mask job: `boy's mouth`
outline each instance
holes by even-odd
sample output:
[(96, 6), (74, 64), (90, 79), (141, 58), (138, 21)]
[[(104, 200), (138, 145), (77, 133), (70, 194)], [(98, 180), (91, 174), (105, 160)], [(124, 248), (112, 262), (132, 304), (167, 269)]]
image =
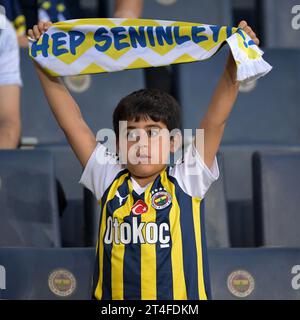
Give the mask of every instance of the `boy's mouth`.
[(150, 161), (151, 157), (145, 154), (140, 154), (142, 155), (138, 155), (137, 158), (138, 162), (141, 163), (150, 163)]
[(138, 158), (143, 158), (141, 159), (147, 158), (147, 159), (151, 157), (146, 154), (141, 154), (143, 155), (139, 155)]

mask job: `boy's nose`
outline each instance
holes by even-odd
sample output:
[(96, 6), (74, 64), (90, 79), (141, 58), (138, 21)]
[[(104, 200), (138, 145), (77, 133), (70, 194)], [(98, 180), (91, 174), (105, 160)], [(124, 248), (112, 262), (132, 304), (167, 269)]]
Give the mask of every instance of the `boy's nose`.
[(147, 149), (148, 151), (148, 145), (144, 144), (140, 144), (140, 142), (137, 146), (137, 151), (140, 153), (142, 153), (146, 151)]
[(139, 136), (137, 144), (137, 146), (141, 148), (142, 147), (147, 147), (149, 143), (148, 142), (148, 137), (146, 136)]

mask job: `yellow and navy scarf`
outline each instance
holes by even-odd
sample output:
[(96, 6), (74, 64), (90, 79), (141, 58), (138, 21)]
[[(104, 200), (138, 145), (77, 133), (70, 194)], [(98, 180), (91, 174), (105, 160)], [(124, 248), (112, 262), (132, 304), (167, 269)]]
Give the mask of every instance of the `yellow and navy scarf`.
[(205, 60), (213, 56), (226, 41), (228, 43), (237, 65), (237, 80), (243, 82), (256, 79), (268, 73), (272, 68), (262, 57), (263, 53), (245, 32), (238, 28), (194, 23), (156, 20), (132, 19), (81, 19), (54, 23), (38, 41), (30, 41), (30, 56), (38, 62), (46, 71), (55, 76), (64, 76), (118, 71), (128, 69), (154, 67)]

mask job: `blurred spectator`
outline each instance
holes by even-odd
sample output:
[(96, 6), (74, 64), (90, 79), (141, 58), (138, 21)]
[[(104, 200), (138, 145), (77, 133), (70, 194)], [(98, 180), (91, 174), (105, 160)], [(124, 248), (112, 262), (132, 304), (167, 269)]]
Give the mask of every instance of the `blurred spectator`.
[(21, 82), (19, 60), (19, 50), (16, 33), (11, 23), (6, 19), (4, 28), (0, 30), (0, 149), (12, 149), (17, 147), (19, 143), (21, 127), (20, 120), (20, 90)]
[[(57, 22), (75, 18), (104, 17), (106, 16), (106, 6), (107, 2), (103, 0), (98, 0), (98, 9), (93, 12), (86, 13), (81, 7), (79, 0), (0, 0), (0, 4), (5, 7), (8, 18), (14, 25), (20, 38), (22, 47), (24, 43), (27, 44), (27, 38), (23, 37), (26, 33), (26, 29), (33, 28), (31, 27), (39, 22), (37, 21), (48, 21)], [(143, 7), (143, 0), (108, 0), (111, 1), (115, 1), (114, 6), (114, 18), (138, 18), (141, 16)]]
[(115, 0), (114, 17), (115, 18), (138, 18), (141, 16), (143, 7), (143, 0)]
[(18, 38), (18, 41), (21, 47), (27, 47), (28, 43), (26, 35), (26, 21), (25, 17), (22, 12), (20, 5), (19, 0), (0, 0), (0, 5), (2, 5), (5, 9), (7, 18), (14, 26), (16, 30)]
[(21, 8), (22, 11), (26, 18), (26, 24), (27, 30), (37, 23), (38, 19), (37, 0), (19, 0), (19, 1)]
[(61, 21), (68, 20), (72, 18), (70, 11), (70, 9), (71, 1), (65, 0), (39, 0), (38, 3), (38, 20), (41, 21), (45, 22), (49, 21), (56, 22)]

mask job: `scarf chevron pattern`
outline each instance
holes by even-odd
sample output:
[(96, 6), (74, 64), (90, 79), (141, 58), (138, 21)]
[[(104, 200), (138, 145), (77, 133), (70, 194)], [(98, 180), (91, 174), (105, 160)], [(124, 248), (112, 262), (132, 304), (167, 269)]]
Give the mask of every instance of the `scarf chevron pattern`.
[(128, 69), (154, 67), (205, 60), (217, 53), (224, 43), (228, 43), (237, 65), (237, 81), (245, 82), (256, 79), (268, 73), (272, 68), (262, 57), (263, 53), (245, 32), (238, 28), (194, 23), (157, 20), (133, 19), (80, 19), (66, 21), (53, 24), (43, 36), (37, 41), (30, 41), (29, 54), (35, 60), (49, 73), (54, 76), (63, 76), (112, 72)]

